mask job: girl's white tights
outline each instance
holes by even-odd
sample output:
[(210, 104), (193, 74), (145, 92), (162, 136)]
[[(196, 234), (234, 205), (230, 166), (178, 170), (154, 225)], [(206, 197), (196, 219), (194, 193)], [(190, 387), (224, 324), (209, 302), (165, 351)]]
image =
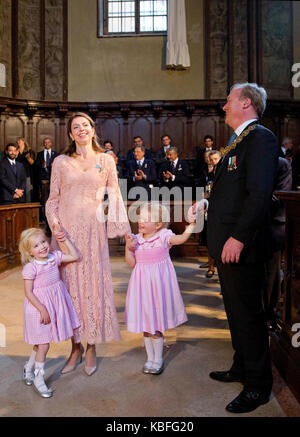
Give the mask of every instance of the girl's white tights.
[(159, 366), (161, 366), (163, 361), (162, 355), (163, 357), (163, 351), (164, 337), (160, 337), (158, 338), (151, 338), (153, 346), (154, 352), (154, 363)]
[(32, 371), (34, 369), (35, 365), (36, 351), (34, 350), (32, 350), (30, 357), (27, 363), (26, 362), (26, 367), (27, 371)]
[(150, 337), (144, 337), (144, 342), (147, 354), (147, 361), (145, 365), (148, 367), (149, 366), (151, 366), (154, 360), (154, 348), (152, 342), (152, 338)]

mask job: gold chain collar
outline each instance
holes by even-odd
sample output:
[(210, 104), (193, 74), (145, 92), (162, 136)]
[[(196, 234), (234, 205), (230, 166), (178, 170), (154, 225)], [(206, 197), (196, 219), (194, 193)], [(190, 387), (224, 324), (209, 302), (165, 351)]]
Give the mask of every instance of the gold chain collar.
[(223, 157), (232, 150), (235, 149), (238, 144), (252, 131), (259, 125), (256, 124), (254, 125), (252, 125), (245, 130), (229, 145), (224, 148), (220, 149), (222, 156)]

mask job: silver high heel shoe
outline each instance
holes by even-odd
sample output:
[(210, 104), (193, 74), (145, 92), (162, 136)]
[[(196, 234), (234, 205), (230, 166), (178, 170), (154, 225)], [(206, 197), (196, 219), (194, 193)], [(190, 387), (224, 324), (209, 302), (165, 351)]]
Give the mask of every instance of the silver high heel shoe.
[(90, 376), (96, 372), (97, 368), (97, 366), (93, 367), (91, 367), (85, 366), (84, 371), (85, 369), (85, 373), (89, 376)]
[(80, 356), (78, 360), (76, 361), (74, 365), (69, 365), (67, 364), (69, 360), (67, 362), (63, 369), (61, 370), (61, 374), (66, 374), (71, 372), (75, 370), (78, 365), (82, 363), (83, 356), (84, 350), (83, 346), (81, 344), (80, 349)]
[(26, 367), (28, 363), (29, 362), (26, 362), (23, 368), (23, 380), (26, 386), (31, 386), (33, 384), (34, 376), (34, 370), (28, 371)]
[(97, 369), (97, 364), (96, 366), (90, 367), (85, 365), (84, 369), (86, 374), (89, 376), (90, 376), (95, 373)]

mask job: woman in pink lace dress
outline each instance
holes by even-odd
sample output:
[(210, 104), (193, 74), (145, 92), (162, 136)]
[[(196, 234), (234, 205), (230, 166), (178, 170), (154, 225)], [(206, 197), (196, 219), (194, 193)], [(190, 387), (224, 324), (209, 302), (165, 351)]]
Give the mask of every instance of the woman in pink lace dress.
[[(115, 164), (113, 158), (102, 151), (97, 142), (94, 121), (84, 113), (76, 113), (70, 119), (68, 125), (68, 133), (72, 142), (65, 154), (58, 156), (53, 162), (50, 193), (46, 206), (47, 219), (52, 230), (54, 238), (58, 241), (63, 238), (63, 230), (78, 250), (80, 257), (79, 261), (63, 267), (61, 274), (71, 296), (73, 304), (80, 322), (80, 340), (88, 342), (85, 358), (85, 371), (89, 376), (96, 371), (96, 359), (95, 344), (120, 339), (120, 334), (114, 300), (107, 237), (112, 238), (123, 235), (130, 230), (126, 212), (119, 189)], [(74, 369), (83, 352), (83, 347), (72, 339), (72, 350), (68, 361), (61, 373), (66, 373)], [(105, 225), (103, 199), (107, 188), (109, 204), (107, 221)]]

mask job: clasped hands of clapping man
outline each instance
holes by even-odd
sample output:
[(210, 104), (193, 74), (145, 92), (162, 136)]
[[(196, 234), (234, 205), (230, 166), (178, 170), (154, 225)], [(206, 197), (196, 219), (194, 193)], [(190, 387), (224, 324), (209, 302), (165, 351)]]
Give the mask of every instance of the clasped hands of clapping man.
[(146, 175), (144, 173), (141, 169), (138, 169), (134, 174), (135, 180), (139, 181), (143, 179), (146, 179)]
[(173, 178), (174, 175), (169, 171), (165, 172), (163, 172), (163, 178), (166, 180), (170, 180), (168, 179)]

